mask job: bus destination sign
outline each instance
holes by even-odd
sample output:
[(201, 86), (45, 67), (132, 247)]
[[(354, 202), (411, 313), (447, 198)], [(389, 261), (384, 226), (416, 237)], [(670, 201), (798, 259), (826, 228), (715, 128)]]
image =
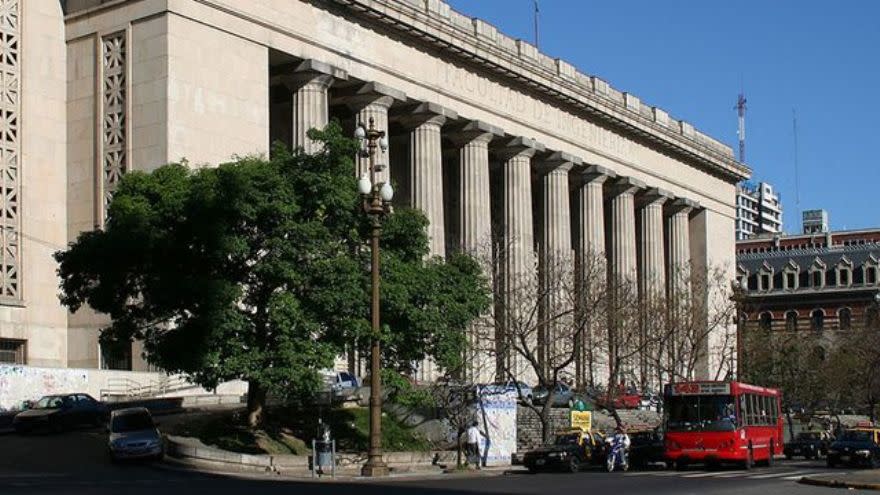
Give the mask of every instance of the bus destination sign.
[(671, 395), (730, 395), (731, 391), (730, 384), (723, 382), (690, 382), (686, 383), (676, 383), (671, 385)]

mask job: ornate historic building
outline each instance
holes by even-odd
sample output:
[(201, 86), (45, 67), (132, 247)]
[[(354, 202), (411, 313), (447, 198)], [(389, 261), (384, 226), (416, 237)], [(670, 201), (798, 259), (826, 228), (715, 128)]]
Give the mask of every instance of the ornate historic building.
[[(694, 126), (558, 59), (552, 59), (527, 42), (507, 37), (485, 22), (462, 15), (437, 0), (0, 0), (0, 89), (3, 210), (0, 339), (28, 364), (77, 367), (126, 366), (143, 369), (136, 347), (128, 356), (102, 357), (96, 338), (103, 318), (84, 310), (70, 315), (58, 303), (53, 253), (85, 230), (102, 227), (108, 197), (126, 170), (148, 170), (185, 157), (191, 164), (215, 164), (237, 155), (268, 152), (274, 139), (312, 150), (305, 132), (337, 118), (350, 128), (371, 118), (390, 135), (391, 144), (382, 178), (396, 181), (400, 203), (423, 209), (430, 221), (431, 251), (442, 256), (449, 248), (480, 249), (496, 231), (510, 247), (507, 274), (532, 269), (537, 259), (554, 252), (582, 257), (591, 252), (606, 253), (611, 273), (665, 289), (665, 274), (688, 263), (697, 270), (723, 265), (734, 278), (734, 236), (736, 184), (750, 175), (727, 146), (696, 130)], [(718, 363), (709, 341), (701, 368), (703, 374)]]
[(876, 312), (880, 304), (880, 230), (847, 231), (768, 237), (737, 242), (737, 277), (745, 291), (743, 309), (746, 314), (746, 330), (760, 328), (783, 331), (828, 332), (844, 331), (859, 327), (878, 316)]

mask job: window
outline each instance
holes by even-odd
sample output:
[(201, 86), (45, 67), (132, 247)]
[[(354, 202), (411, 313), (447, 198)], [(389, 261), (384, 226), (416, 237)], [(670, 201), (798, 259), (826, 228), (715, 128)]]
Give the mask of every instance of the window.
[(117, 343), (100, 343), (101, 359), (101, 369), (122, 370), (132, 370), (132, 354), (131, 349), (132, 347), (130, 342), (121, 342)]
[(0, 363), (15, 364), (26, 364), (26, 340), (10, 339), (0, 339)]
[(770, 331), (772, 324), (772, 314), (769, 312), (765, 312), (760, 314), (759, 319), (759, 325), (760, 329)]
[(768, 291), (772, 289), (772, 279), (770, 274), (764, 273), (765, 274), (761, 274), (760, 281), (761, 279), (761, 290)]
[(817, 288), (821, 288), (824, 284), (823, 285), (824, 279), (824, 275), (822, 271), (817, 270), (812, 272), (812, 287)]
[(798, 323), (798, 315), (797, 311), (791, 310), (793, 311), (789, 311), (785, 314), (786, 328), (787, 331), (797, 331)]
[(866, 326), (870, 328), (878, 326), (880, 323), (880, 314), (876, 305), (870, 305), (866, 311), (865, 316), (865, 322)]
[(864, 269), (865, 274), (864, 276), (866, 285), (876, 285), (878, 277), (877, 272), (877, 267), (871, 266), (866, 266)]
[(815, 309), (811, 314), (811, 326), (812, 330), (817, 331), (822, 331), (824, 327), (824, 312), (820, 309)]
[(838, 273), (838, 285), (846, 287), (850, 285), (850, 271), (847, 269), (841, 269)]
[(843, 308), (838, 311), (839, 329), (842, 330), (847, 330), (851, 329), (852, 323), (852, 311), (848, 308)]
[(797, 278), (795, 272), (785, 272), (785, 289), (790, 290), (797, 289)]

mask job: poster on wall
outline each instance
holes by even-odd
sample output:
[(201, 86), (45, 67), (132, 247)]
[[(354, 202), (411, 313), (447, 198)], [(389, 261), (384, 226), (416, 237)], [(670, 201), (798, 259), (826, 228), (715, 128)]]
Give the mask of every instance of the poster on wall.
[(517, 395), (515, 391), (507, 391), (491, 390), (488, 386), (480, 393), (475, 413), (483, 433), (480, 449), (486, 466), (511, 465), (512, 455), (516, 453), (517, 439)]

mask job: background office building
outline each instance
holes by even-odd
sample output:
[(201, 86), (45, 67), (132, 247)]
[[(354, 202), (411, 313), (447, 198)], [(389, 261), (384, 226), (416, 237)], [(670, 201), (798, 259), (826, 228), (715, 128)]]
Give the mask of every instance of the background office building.
[(783, 232), (782, 206), (779, 195), (774, 193), (771, 185), (762, 181), (756, 185), (749, 182), (744, 182), (737, 185), (736, 212), (736, 240), (742, 240), (747, 239), (759, 234), (774, 234)]

